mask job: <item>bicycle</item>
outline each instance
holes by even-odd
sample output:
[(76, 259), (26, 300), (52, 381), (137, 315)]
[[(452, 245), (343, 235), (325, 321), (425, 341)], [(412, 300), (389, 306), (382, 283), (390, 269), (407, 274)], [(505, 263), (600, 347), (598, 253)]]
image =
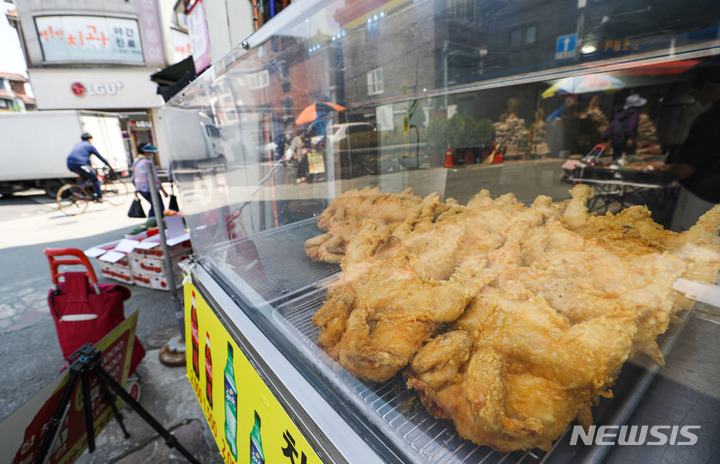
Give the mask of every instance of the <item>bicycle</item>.
[[(98, 202), (95, 196), (94, 187), (92, 183), (84, 180), (78, 175), (79, 183), (69, 183), (62, 186), (57, 193), (56, 200), (60, 210), (66, 215), (71, 216), (82, 214), (86, 211), (90, 202)], [(103, 200), (114, 206), (122, 205), (126, 200), (129, 193), (128, 185), (111, 169), (107, 168), (102, 168), (97, 174), (98, 180), (100, 181), (103, 192)]]

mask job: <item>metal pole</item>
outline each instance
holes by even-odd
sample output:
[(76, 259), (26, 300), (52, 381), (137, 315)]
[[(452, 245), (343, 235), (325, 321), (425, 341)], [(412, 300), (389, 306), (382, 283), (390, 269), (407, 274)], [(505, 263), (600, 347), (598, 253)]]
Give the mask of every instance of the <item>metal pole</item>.
[[(156, 174), (155, 173), (155, 166), (151, 163), (151, 169), (148, 173), (148, 181), (151, 193), (151, 199), (158, 229), (158, 234), (163, 252), (168, 284), (170, 288), (171, 301), (173, 302), (175, 313), (180, 331), (180, 340), (182, 343), (182, 351), (184, 351), (185, 332), (184, 327), (184, 314), (177, 295), (176, 283), (174, 277), (171, 260), (165, 234), (165, 230), (163, 218), (163, 211), (159, 199), (159, 192), (155, 183)], [(177, 350), (179, 347), (171, 347)]]

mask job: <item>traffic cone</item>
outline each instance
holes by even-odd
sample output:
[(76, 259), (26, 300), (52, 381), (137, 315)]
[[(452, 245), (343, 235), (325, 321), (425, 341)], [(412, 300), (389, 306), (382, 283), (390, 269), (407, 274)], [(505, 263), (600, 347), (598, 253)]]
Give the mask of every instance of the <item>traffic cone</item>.
[(454, 165), (452, 151), (450, 146), (449, 145), (446, 152), (445, 161), (443, 167), (448, 168), (456, 166)]

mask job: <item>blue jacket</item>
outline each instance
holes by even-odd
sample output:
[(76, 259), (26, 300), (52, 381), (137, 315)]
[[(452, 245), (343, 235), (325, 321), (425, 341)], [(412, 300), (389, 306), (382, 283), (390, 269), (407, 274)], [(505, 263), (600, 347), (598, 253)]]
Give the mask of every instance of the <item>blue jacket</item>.
[(102, 157), (94, 146), (89, 141), (81, 141), (74, 146), (67, 158), (67, 167), (71, 169), (91, 164), (90, 163), (89, 159), (91, 155), (95, 155), (99, 159), (108, 166), (110, 166), (106, 159)]

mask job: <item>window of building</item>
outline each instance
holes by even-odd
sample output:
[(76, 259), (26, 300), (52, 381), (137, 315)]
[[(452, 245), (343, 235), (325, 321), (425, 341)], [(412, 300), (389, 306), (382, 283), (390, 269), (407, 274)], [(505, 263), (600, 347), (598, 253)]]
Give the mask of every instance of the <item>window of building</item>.
[(449, 17), (456, 20), (469, 21), (473, 21), (475, 17), (475, 2), (471, 0), (450, 0), (447, 2), (448, 14)]
[(0, 89), (4, 89), (6, 88), (5, 85), (5, 81), (4, 79), (0, 79)]
[(279, 66), (280, 74), (280, 80), (282, 88), (283, 93), (288, 93), (291, 89), (291, 85), (289, 77), (289, 66), (286, 60), (281, 61)]
[(537, 25), (530, 25), (512, 29), (510, 32), (510, 47), (518, 47), (526, 45), (530, 45), (536, 43), (537, 39)]
[[(6, 100), (0, 99), (0, 108), (8, 108), (8, 101)], [(0, 82), (2, 82), (1, 79)]]
[(249, 75), (249, 85), (251, 89), (257, 89), (267, 87), (269, 84), (269, 74), (267, 70), (260, 71), (262, 72)]
[(384, 93), (383, 78), (383, 68), (378, 68), (367, 73), (368, 93), (370, 95), (375, 95)]
[[(375, 39), (380, 37), (380, 25), (378, 20), (372, 17), (368, 17), (366, 25), (366, 40), (370, 40)], [(374, 16), (377, 17), (377, 15)]]
[(511, 47), (518, 47), (522, 45), (522, 42), (523, 32), (520, 28), (515, 30), (511, 31), (510, 44)]
[(282, 113), (283, 119), (288, 120), (292, 120), (293, 118), (293, 99), (291, 98), (286, 98), (281, 100), (282, 109)]
[(537, 27), (533, 25), (534, 26), (528, 26), (525, 30), (525, 43), (526, 45), (535, 43), (536, 39)]

